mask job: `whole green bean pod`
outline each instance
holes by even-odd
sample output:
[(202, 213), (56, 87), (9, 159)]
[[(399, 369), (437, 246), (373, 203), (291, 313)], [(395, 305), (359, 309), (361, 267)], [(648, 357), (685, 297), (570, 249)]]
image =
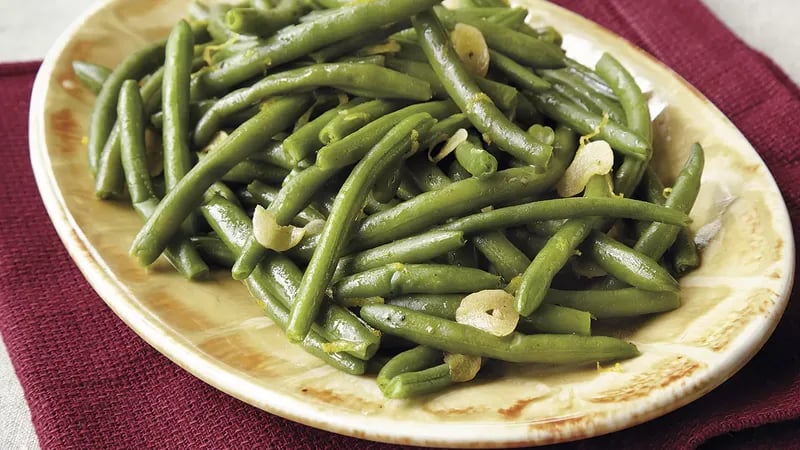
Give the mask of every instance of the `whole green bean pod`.
[(112, 71), (106, 67), (97, 64), (76, 60), (72, 62), (72, 67), (75, 74), (85, 87), (95, 94), (98, 94), (102, 88), (103, 83), (108, 79)]
[(344, 298), (389, 297), (407, 294), (420, 293), (437, 294), (460, 293), (468, 293), (488, 289), (498, 289), (502, 283), (500, 277), (478, 269), (437, 264), (407, 264), (393, 263), (343, 278), (333, 286), (333, 298)]
[(652, 151), (650, 143), (639, 135), (616, 123), (611, 121), (602, 126), (603, 119), (600, 115), (583, 110), (560, 95), (554, 92), (542, 92), (531, 95), (531, 98), (539, 111), (551, 118), (570, 127), (581, 134), (589, 134), (599, 129), (599, 133), (596, 138), (607, 141), (612, 148), (626, 155), (641, 160), (646, 160)]
[[(320, 314), (314, 326), (314, 330), (330, 342), (342, 341), (352, 344), (346, 352), (360, 359), (367, 359), (373, 355), (379, 346), (379, 336), (349, 311), (330, 302), (320, 310)], [(265, 290), (269, 291), (284, 308), (291, 308), (295, 300), (296, 294), (302, 275), (301, 270), (289, 259), (277, 253), (272, 253), (261, 262), (246, 281), (249, 287), (253, 282), (259, 285)], [(218, 197), (204, 205), (201, 209), (211, 226), (235, 255), (241, 251), (250, 232), (251, 222), (241, 209)]]
[[(118, 113), (121, 147), (121, 160), (131, 200), (137, 213), (144, 219), (148, 217), (158, 201), (154, 191), (147, 167), (144, 140), (144, 118), (143, 105), (137, 83), (131, 79), (122, 84), (119, 100)], [(208, 267), (188, 240), (180, 236), (174, 236), (167, 244), (164, 254), (169, 263), (185, 277), (189, 279), (196, 279), (205, 278), (209, 272)]]
[(223, 97), (201, 118), (194, 131), (195, 145), (202, 146), (207, 144), (219, 129), (225, 117), (229, 116), (271, 96), (307, 90), (323, 86), (334, 87), (358, 95), (366, 94), (373, 97), (406, 98), (416, 100), (426, 100), (431, 98), (429, 83), (377, 65), (349, 63), (327, 63), (308, 66), (277, 73), (264, 78), (252, 86), (238, 89)]
[(386, 385), (382, 391), (386, 397), (396, 399), (409, 398), (438, 392), (453, 384), (450, 367), (449, 364), (444, 363), (433, 367), (417, 371), (403, 373), (396, 376)]
[(679, 232), (671, 251), (671, 259), (674, 270), (677, 276), (683, 275), (699, 267), (701, 260), (699, 252), (691, 234), (685, 227)]
[(330, 170), (322, 169), (318, 165), (314, 165), (286, 178), (282, 186), (278, 192), (269, 210), (275, 215), (276, 220), (279, 225), (288, 225), (294, 217), (311, 203), (311, 199), (317, 194), (324, 184), (338, 173), (340, 169), (334, 169)]
[[(538, 73), (552, 85), (562, 85), (566, 87), (578, 98), (580, 102), (586, 105), (588, 109), (600, 115), (607, 114), (612, 121), (622, 124), (626, 124), (626, 114), (620, 104), (603, 96), (599, 96), (594, 93), (592, 89), (585, 85), (579, 78), (574, 76), (567, 69), (559, 69), (557, 70), (542, 70)], [(635, 129), (629, 125), (632, 130), (639, 131)], [(647, 138), (647, 136), (643, 135), (641, 136)]]
[(385, 389), (392, 379), (401, 374), (420, 370), (431, 367), (440, 363), (443, 361), (443, 355), (441, 351), (428, 347), (422, 346), (418, 346), (414, 348), (400, 353), (391, 358), (381, 369), (376, 377), (376, 382), (381, 390)]
[(587, 246), (594, 261), (603, 269), (617, 279), (637, 288), (652, 291), (679, 290), (678, 282), (670, 275), (668, 271), (659, 265), (657, 261), (635, 250), (630, 248), (600, 232), (593, 232), (587, 242)]
[(392, 129), (355, 167), (348, 177), (337, 196), (331, 212), (320, 235), (319, 243), (306, 270), (291, 311), (287, 333), (291, 341), (302, 340), (316, 317), (324, 299), (324, 292), (333, 276), (339, 258), (353, 226), (353, 222), (375, 181), (377, 174), (400, 159), (413, 146), (419, 135), (431, 127), (435, 119), (425, 113), (421, 113), (406, 118)]
[(192, 210), (199, 205), (207, 188), (237, 164), (260, 149), (264, 142), (280, 131), (289, 127), (296, 117), (302, 113), (309, 103), (309, 96), (300, 95), (273, 99), (263, 106), (259, 113), (237, 129), (217, 147), (215, 151), (196, 165), (181, 179), (176, 187), (167, 194), (136, 236), (131, 247), (131, 254), (138, 259), (141, 264), (148, 265), (154, 261), (163, 250), (165, 244), (177, 230)]
[(577, 309), (587, 312), (599, 319), (630, 317), (673, 310), (679, 307), (681, 303), (679, 291), (649, 291), (633, 288), (615, 290), (595, 290), (567, 291), (550, 289), (545, 297), (544, 302), (548, 304), (554, 304)]
[(399, 240), (370, 249), (343, 257), (339, 260), (336, 270), (336, 280), (342, 276), (365, 271), (392, 263), (420, 263), (428, 261), (450, 251), (465, 246), (465, 241), (461, 232), (430, 232)]
[(535, 141), (504, 115), (476, 84), (459, 59), (438, 19), (432, 11), (417, 14), (412, 20), (420, 40), (420, 44), (435, 72), (453, 100), (468, 117), (474, 126), (499, 148), (520, 160), (539, 167), (547, 167), (552, 153), (552, 148)]
[[(627, 126), (652, 144), (652, 130), (650, 113), (647, 101), (632, 75), (615, 59), (605, 52), (596, 65), (597, 74), (611, 87), (618, 98), (624, 111)], [(626, 157), (621, 166), (616, 170), (614, 183), (616, 191), (624, 196), (630, 197), (641, 180), (651, 155), (648, 155), (643, 162), (634, 158)]]
[(420, 344), (440, 349), (447, 352), (488, 357), (505, 361), (523, 363), (569, 364), (583, 364), (635, 357), (640, 354), (634, 345), (615, 338), (600, 336), (554, 335), (545, 334), (527, 335), (513, 332), (510, 336), (499, 337), (473, 327), (438, 318), (403, 308), (387, 305), (366, 305), (360, 309), (361, 318), (384, 333), (396, 335)]
[(409, 309), (430, 315), (450, 320), (455, 320), (456, 312), (465, 294), (410, 294), (391, 298), (385, 300), (385, 304)]
[[(554, 277), (563, 267), (578, 247), (587, 237), (599, 219), (595, 218), (569, 219), (548, 241), (544, 248), (538, 253), (522, 276), (515, 298), (515, 309), (523, 316), (528, 316), (539, 307)], [(604, 176), (595, 175), (588, 182), (585, 193), (586, 197), (607, 196), (608, 186)]]
[(218, 237), (212, 236), (193, 236), (188, 239), (198, 251), (204, 259), (219, 266), (229, 268), (234, 264), (236, 257)]
[(439, 0), (375, 0), (367, 3), (357, 3), (331, 11), (317, 19), (282, 29), (263, 43), (249, 52), (233, 55), (222, 64), (198, 77), (194, 86), (193, 98), (200, 99), (218, 94), (231, 87), (258, 75), (271, 68), (299, 58), (335, 42), (357, 35), (366, 34), (384, 25), (402, 20), (437, 3)]
[(446, 117), (457, 112), (456, 106), (450, 101), (437, 101), (411, 105), (391, 113), (371, 122), (355, 132), (340, 140), (325, 146), (318, 150), (316, 164), (322, 169), (329, 170), (344, 167), (356, 163), (394, 126), (403, 119), (411, 115), (419, 113), (427, 113), (436, 118)]
[(510, 282), (513, 278), (523, 274), (530, 264), (531, 260), (512, 243), (508, 239), (502, 231), (496, 230), (478, 234), (471, 239), (476, 247), (496, 269), (506, 282)]

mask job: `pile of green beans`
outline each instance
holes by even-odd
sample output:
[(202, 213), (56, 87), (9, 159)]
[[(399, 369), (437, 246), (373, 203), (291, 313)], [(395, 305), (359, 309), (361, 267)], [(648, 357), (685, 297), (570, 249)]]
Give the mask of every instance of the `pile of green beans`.
[[(593, 335), (591, 322), (661, 313), (680, 307), (679, 278), (702, 263), (687, 228), (703, 170), (703, 148), (695, 143), (676, 180), (662, 180), (652, 168), (653, 132), (646, 98), (622, 63), (605, 53), (594, 70), (568, 58), (560, 47), (561, 35), (551, 27), (533, 28), (524, 21), (528, 12), (496, 0), (464, 1), (459, 9), (445, 9), (435, 0), (376, 0), (368, 2), (337, 0), (246, 0), (234, 5), (192, 4), (187, 19), (177, 23), (167, 38), (128, 56), (113, 70), (87, 61), (74, 61), (73, 69), (86, 88), (97, 95), (87, 132), (89, 169), (99, 199), (129, 203), (145, 223), (129, 247), (131, 256), (146, 267), (162, 255), (188, 280), (203, 280), (211, 270), (230, 270), (291, 341), (328, 364), (354, 376), (373, 372), (383, 393), (392, 399), (429, 395), (463, 381), (449, 355), (524, 363), (579, 365), (636, 357), (636, 346), (613, 337)], [(582, 196), (559, 199), (555, 189), (583, 142), (580, 136), (609, 143), (618, 162), (610, 174), (592, 176)], [(457, 320), (464, 296), (492, 289), (509, 298), (520, 319), (511, 335), (499, 336)], [(303, 228), (303, 238), (289, 250), (273, 251), (256, 219), (261, 213), (281, 227)], [(480, 69), (453, 46), (453, 30), (466, 27), (484, 38), (466, 43), (490, 60)]]

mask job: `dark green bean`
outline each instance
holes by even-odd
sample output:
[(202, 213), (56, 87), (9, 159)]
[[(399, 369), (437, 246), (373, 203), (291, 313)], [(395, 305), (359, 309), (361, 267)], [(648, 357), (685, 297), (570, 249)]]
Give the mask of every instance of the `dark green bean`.
[(479, 252), (484, 255), (489, 262), (494, 266), (506, 282), (510, 282), (513, 278), (523, 274), (532, 261), (512, 243), (508, 239), (502, 231), (496, 230), (478, 234), (472, 238), (472, 241)]
[(461, 113), (457, 113), (452, 115), (437, 122), (431, 129), (422, 145), (423, 149), (429, 150), (439, 144), (447, 141), (458, 129), (471, 127), (469, 120), (465, 114)]
[(350, 106), (338, 112), (319, 132), (319, 141), (323, 144), (328, 144), (340, 140), (360, 128), (364, 125), (378, 118), (396, 110), (402, 106), (402, 102), (378, 99)]
[(307, 90), (323, 86), (331, 86), (356, 95), (366, 94), (373, 97), (406, 98), (417, 100), (429, 100), (431, 95), (428, 83), (401, 73), (375, 65), (346, 63), (327, 63), (313, 65), (277, 73), (262, 79), (252, 86), (239, 89), (228, 94), (218, 101), (199, 121), (194, 132), (195, 144), (201, 146), (207, 144), (219, 129), (225, 117), (242, 110), (271, 96), (287, 93)]
[[(625, 116), (627, 126), (652, 144), (652, 131), (650, 111), (646, 100), (632, 75), (615, 59), (610, 55), (605, 53), (598, 62), (596, 66), (598, 75), (609, 85), (620, 100)], [(648, 161), (651, 157), (647, 157), (645, 162), (639, 161), (634, 158), (625, 158), (622, 164), (615, 174), (615, 190), (624, 196), (630, 197), (641, 180)]]
[(396, 399), (409, 398), (429, 394), (440, 391), (452, 384), (450, 368), (448, 364), (444, 363), (424, 370), (403, 373), (392, 378), (382, 391), (386, 397)]
[(269, 37), (281, 28), (296, 23), (298, 19), (310, 9), (304, 2), (290, 0), (280, 2), (276, 7), (266, 11), (258, 8), (234, 8), (228, 11), (225, 15), (225, 22), (228, 28), (233, 32), (247, 35), (253, 35), (261, 37)]
[(324, 145), (318, 137), (320, 132), (328, 123), (342, 112), (356, 105), (363, 103), (364, 99), (356, 99), (347, 103), (340, 105), (325, 112), (303, 126), (296, 130), (284, 140), (283, 147), (295, 166), (302, 160), (310, 157)]
[(402, 20), (378, 29), (372, 32), (355, 35), (310, 53), (311, 59), (318, 63), (331, 61), (378, 42), (382, 42), (392, 34), (407, 27), (408, 23), (407, 20)]
[(352, 228), (354, 220), (376, 180), (377, 174), (400, 159), (412, 147), (416, 134), (423, 133), (432, 126), (434, 120), (429, 114), (419, 113), (405, 119), (389, 131), (355, 167), (348, 177), (337, 196), (331, 212), (320, 235), (319, 243), (313, 254), (302, 280), (290, 316), (287, 334), (292, 341), (302, 340), (316, 316), (324, 298), (324, 292), (334, 273), (339, 258)]
[(411, 294), (387, 299), (385, 300), (385, 304), (409, 309), (430, 315), (450, 320), (455, 320), (457, 310), (464, 296), (463, 294)]
[(435, 191), (443, 188), (451, 184), (451, 180), (447, 176), (436, 164), (431, 162), (423, 155), (418, 155), (407, 160), (406, 165), (409, 176), (416, 186), (423, 192)]
[(469, 173), (476, 177), (484, 177), (492, 174), (496, 172), (498, 167), (497, 159), (490, 153), (479, 146), (469, 141), (464, 141), (455, 148), (455, 158)]
[(141, 264), (148, 265), (154, 261), (163, 250), (165, 243), (175, 232), (191, 211), (199, 205), (206, 189), (237, 164), (260, 149), (264, 142), (280, 131), (289, 127), (308, 105), (310, 100), (308, 96), (291, 96), (270, 100), (257, 115), (238, 128), (207, 157), (194, 166), (172, 191), (168, 192), (154, 213), (147, 221), (135, 238), (130, 252)]
[(572, 334), (582, 336), (591, 336), (591, 326), (592, 314), (581, 310), (550, 304), (543, 304), (533, 313), (527, 317), (521, 317), (517, 327), (517, 331), (533, 334), (540, 333), (565, 334)]
[(683, 275), (699, 267), (701, 260), (699, 252), (691, 234), (685, 227), (679, 233), (671, 250), (671, 259), (673, 267), (677, 276)]
[(103, 83), (108, 79), (112, 71), (106, 67), (88, 62), (75, 60), (72, 63), (73, 70), (78, 78), (86, 88), (95, 94), (98, 94), (102, 88)]
[(198, 99), (210, 97), (260, 74), (273, 67), (299, 58), (333, 43), (353, 36), (366, 34), (387, 24), (402, 20), (437, 3), (439, 0), (376, 0), (366, 3), (357, 3), (331, 11), (315, 20), (284, 28), (257, 47), (248, 52), (234, 55), (220, 65), (198, 77), (194, 86), (193, 98)]
[[(255, 201), (264, 208), (268, 208), (276, 201), (279, 190), (273, 187), (267, 185), (259, 181), (255, 181), (247, 185), (247, 191), (253, 195)], [(325, 216), (312, 206), (308, 206), (297, 214), (292, 223), (298, 226), (304, 226), (310, 222), (316, 220), (325, 220)]]
[(497, 70), (506, 76), (513, 83), (521, 89), (536, 92), (545, 91), (551, 87), (550, 83), (537, 75), (534, 72), (518, 63), (512, 59), (494, 50), (490, 50), (490, 63), (492, 68)]
[(492, 143), (521, 161), (541, 167), (546, 167), (550, 160), (552, 148), (535, 141), (504, 115), (476, 84), (455, 53), (444, 30), (434, 14), (430, 11), (416, 15), (412, 21), (420, 38), (420, 44), (436, 74), (459, 109), (467, 115), (474, 126)]
[(601, 336), (553, 335), (546, 334), (528, 335), (516, 333), (503, 337), (498, 337), (473, 327), (427, 315), (407, 309), (388, 305), (368, 305), (361, 308), (360, 315), (369, 324), (385, 333), (399, 336), (417, 343), (452, 353), (483, 356), (505, 361), (524, 363), (571, 364), (593, 363), (634, 357), (640, 354), (634, 345), (615, 338)]
[[(596, 95), (593, 90), (584, 84), (581, 80), (566, 69), (561, 69), (557, 70), (543, 70), (538, 73), (546, 80), (552, 84), (559, 84), (568, 87), (580, 100), (583, 104), (587, 105), (590, 110), (600, 115), (607, 114), (612, 121), (622, 124), (626, 123), (626, 114), (620, 104), (605, 97)], [(632, 130), (639, 131), (634, 126), (629, 125)], [(646, 135), (641, 136), (647, 139)]]
[(417, 113), (427, 113), (436, 118), (446, 117), (457, 112), (456, 106), (450, 101), (437, 101), (412, 105), (391, 113), (371, 122), (355, 132), (340, 140), (324, 146), (318, 151), (316, 163), (321, 169), (329, 170), (344, 167), (356, 163), (394, 126), (404, 118)]
[(376, 382), (381, 390), (385, 389), (392, 379), (401, 374), (421, 370), (433, 366), (442, 362), (443, 358), (442, 351), (423, 346), (418, 346), (414, 348), (398, 354), (391, 358), (381, 369), (376, 378)]
[(226, 245), (217, 237), (213, 236), (193, 236), (188, 239), (204, 259), (222, 267), (229, 268), (234, 264), (236, 258), (234, 253), (230, 251)]
[(602, 128), (603, 119), (600, 115), (583, 110), (560, 95), (554, 92), (540, 92), (532, 95), (532, 99), (537, 109), (549, 117), (570, 127), (581, 134), (590, 134), (599, 128), (599, 133), (595, 138), (607, 141), (612, 148), (624, 154), (629, 155), (640, 160), (646, 160), (652, 151), (649, 142), (637, 134), (610, 120)]
[[(120, 134), (121, 160), (131, 199), (135, 209), (143, 219), (147, 219), (158, 202), (154, 192), (147, 167), (144, 140), (144, 114), (142, 101), (137, 83), (132, 80), (128, 80), (122, 84), (119, 98), (118, 115)], [(165, 257), (176, 270), (188, 279), (199, 279), (204, 278), (209, 274), (209, 269), (190, 242), (181, 236), (175, 236), (166, 243)]]
[(402, 161), (393, 166), (387, 167), (378, 177), (369, 197), (370, 198), (381, 204), (386, 204), (394, 200), (401, 180), (401, 176), (400, 172), (403, 165)]
[(663, 291), (668, 290), (677, 291), (679, 287), (678, 282), (670, 275), (668, 271), (659, 265), (657, 261), (637, 251), (632, 249), (600, 232), (593, 232), (587, 243), (592, 258), (601, 268), (617, 279), (637, 288), (652, 291)]
[(394, 263), (345, 277), (333, 286), (333, 298), (342, 298), (389, 297), (407, 294), (421, 293), (432, 294), (469, 293), (487, 289), (498, 289), (502, 283), (500, 277), (478, 269), (437, 264), (406, 264)]
[(681, 304), (680, 293), (673, 291), (665, 291), (655, 292), (632, 288), (615, 290), (600, 290), (566, 291), (550, 289), (545, 298), (545, 303), (559, 305), (586, 311), (598, 319), (629, 317), (667, 311), (678, 308)]
[(448, 168), (447, 176), (454, 182), (463, 180), (472, 176), (457, 160), (453, 160)]

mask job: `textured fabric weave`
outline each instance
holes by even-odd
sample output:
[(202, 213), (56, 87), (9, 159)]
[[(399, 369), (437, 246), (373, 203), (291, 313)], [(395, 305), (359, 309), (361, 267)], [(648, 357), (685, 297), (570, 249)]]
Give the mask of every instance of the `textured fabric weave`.
[[(28, 157), (27, 114), (31, 86), (38, 63), (0, 65), (0, 205), (0, 329), (26, 395), (42, 449), (153, 448), (391, 449), (396, 447), (339, 436), (302, 426), (257, 410), (202, 383), (153, 350), (125, 326), (102, 302), (72, 263), (49, 222), (36, 189)], [(702, 91), (729, 116), (761, 154), (780, 185), (794, 223), (800, 223), (800, 166), (798, 156), (800, 137), (800, 92), (771, 61), (744, 45), (695, 0), (613, 0), (603, 1), (559, 0), (561, 4), (599, 22), (637, 44), (666, 63)], [(636, 428), (556, 448), (692, 448), (716, 436), (758, 426), (767, 431), (724, 437), (724, 443), (769, 448), (786, 448), (800, 441), (800, 353), (800, 299), (794, 298), (773, 336), (760, 353), (736, 376), (708, 395), (684, 408)], [(781, 421), (778, 427), (763, 427)]]

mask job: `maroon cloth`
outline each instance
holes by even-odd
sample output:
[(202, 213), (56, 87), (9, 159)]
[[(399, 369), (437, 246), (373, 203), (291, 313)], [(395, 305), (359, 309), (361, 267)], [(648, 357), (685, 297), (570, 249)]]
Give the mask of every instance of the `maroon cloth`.
[[(0, 156), (3, 165), (0, 186), (0, 329), (26, 395), (41, 446), (46, 449), (127, 448), (307, 448), (388, 449), (396, 447), (339, 436), (302, 426), (259, 411), (202, 383), (160, 355), (134, 334), (105, 306), (70, 260), (48, 220), (35, 186), (28, 158), (27, 111), (32, 82), (38, 63), (0, 66)], [(796, 156), (800, 139), (800, 92), (773, 63), (738, 40), (695, 0), (617, 0), (599, 1), (559, 0), (561, 4), (591, 18), (636, 43), (666, 63), (702, 91), (731, 118), (764, 158), (782, 189), (794, 223), (800, 223), (800, 165)], [(708, 442), (709, 447), (743, 447), (783, 448), (800, 443), (800, 362), (797, 348), (800, 341), (800, 302), (795, 297), (769, 343), (740, 373), (704, 398), (659, 419), (625, 431), (558, 447), (563, 448), (692, 448), (716, 436), (724, 436)], [(729, 434), (749, 427), (755, 431)]]

